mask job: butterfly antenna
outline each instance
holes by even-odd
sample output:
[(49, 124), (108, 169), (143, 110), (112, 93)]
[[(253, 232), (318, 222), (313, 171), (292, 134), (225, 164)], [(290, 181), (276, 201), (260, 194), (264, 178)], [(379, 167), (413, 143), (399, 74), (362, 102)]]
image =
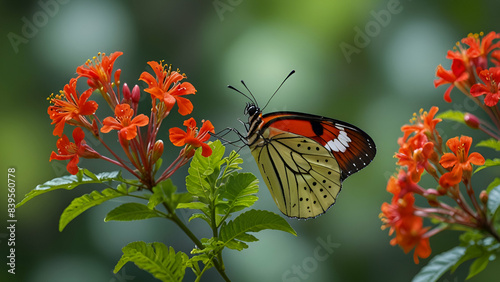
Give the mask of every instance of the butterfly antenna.
[(264, 110), (272, 99), (276, 94), (278, 91), (289, 77), (296, 72), (294, 71), (296, 70), (292, 70), (283, 81), (276, 90), (270, 98), (266, 104), (262, 109), (263, 110)]
[(252, 94), (252, 98), (249, 98), (251, 97), (247, 95), (242, 92), (236, 88), (231, 85), (228, 85), (227, 87), (239, 93), (248, 99), (252, 102), (254, 103), (256, 101), (251, 99), (253, 98), (255, 99)]
[(243, 80), (241, 80), (241, 82), (250, 94), (253, 99), (254, 104), (258, 107), (258, 105), (257, 101), (255, 97), (247, 86)]

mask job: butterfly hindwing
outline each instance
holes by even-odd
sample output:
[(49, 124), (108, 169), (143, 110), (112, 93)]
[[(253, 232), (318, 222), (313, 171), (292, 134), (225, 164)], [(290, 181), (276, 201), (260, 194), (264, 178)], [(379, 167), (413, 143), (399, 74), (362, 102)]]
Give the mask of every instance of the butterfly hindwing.
[(273, 129), (267, 129), (261, 132), (261, 142), (251, 147), (252, 153), (256, 160), (260, 170), (277, 206), (284, 214), (290, 217), (309, 218), (317, 216), (323, 213), (334, 204), (341, 187), (341, 171), (335, 158), (327, 148), (314, 140), (310, 138), (284, 131)]

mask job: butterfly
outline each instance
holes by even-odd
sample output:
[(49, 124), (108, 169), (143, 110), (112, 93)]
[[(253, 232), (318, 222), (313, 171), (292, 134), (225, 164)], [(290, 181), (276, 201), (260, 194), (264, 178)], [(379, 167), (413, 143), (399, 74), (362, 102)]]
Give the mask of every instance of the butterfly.
[[(362, 130), (355, 126), (339, 120), (310, 114), (288, 111), (282, 111), (263, 114), (255, 98), (243, 81), (241, 81), (253, 99), (231, 86), (227, 86), (247, 97), (251, 102), (246, 105), (244, 112), (248, 117), (248, 122), (244, 123), (247, 131), (246, 136), (237, 132), (250, 150), (257, 163), (263, 178), (279, 210), (288, 217), (306, 219), (316, 217), (324, 213), (335, 203), (342, 186), (342, 182), (349, 176), (365, 167), (374, 159), (376, 152), (376, 147), (372, 138)], [(296, 71), (292, 71), (285, 79), (268, 101), (269, 102), (286, 80)]]

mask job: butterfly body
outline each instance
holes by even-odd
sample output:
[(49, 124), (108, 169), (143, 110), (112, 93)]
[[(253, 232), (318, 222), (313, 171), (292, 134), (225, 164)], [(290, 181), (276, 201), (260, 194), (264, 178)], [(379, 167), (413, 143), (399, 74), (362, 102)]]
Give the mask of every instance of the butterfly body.
[(249, 116), (246, 141), (259, 167), (261, 173), (280, 211), (289, 217), (306, 218), (312, 218), (324, 213), (334, 204), (342, 186), (342, 181), (350, 175), (367, 166), (373, 159), (376, 153), (375, 144), (369, 135), (353, 125), (337, 120), (319, 116), (295, 112), (276, 112), (263, 115), (261, 111), (254, 103), (249, 103), (245, 109), (245, 113)]

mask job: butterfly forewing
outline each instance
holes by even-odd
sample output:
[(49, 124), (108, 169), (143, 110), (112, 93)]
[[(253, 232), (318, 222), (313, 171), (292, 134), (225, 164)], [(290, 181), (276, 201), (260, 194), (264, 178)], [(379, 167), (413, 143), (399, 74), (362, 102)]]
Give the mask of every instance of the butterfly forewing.
[(355, 126), (348, 123), (333, 119), (307, 114), (292, 112), (276, 112), (262, 116), (262, 131), (269, 129), (289, 132), (312, 139), (328, 149), (336, 159), (340, 167), (343, 179), (365, 167), (372, 161), (376, 153), (375, 145), (370, 136), (360, 129)]
[(259, 141), (251, 145), (252, 153), (258, 164), (260, 170), (278, 208), (286, 215), (290, 217), (309, 218), (317, 216), (323, 213), (334, 204), (341, 187), (341, 171), (335, 158), (328, 149), (312, 139), (288, 132), (268, 128), (260, 133)]

